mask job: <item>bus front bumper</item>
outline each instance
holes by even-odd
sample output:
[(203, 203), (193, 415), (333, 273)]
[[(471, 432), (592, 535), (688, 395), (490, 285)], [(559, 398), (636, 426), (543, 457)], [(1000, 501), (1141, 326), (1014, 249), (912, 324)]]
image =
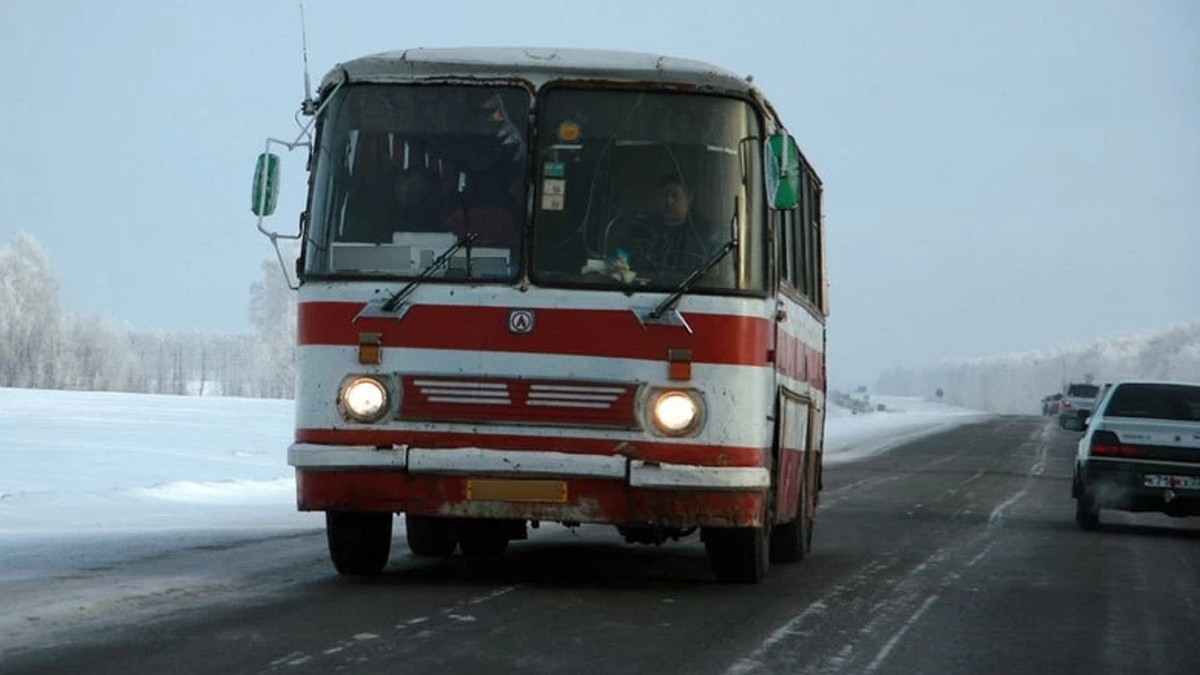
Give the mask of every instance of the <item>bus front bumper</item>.
[(716, 466), (645, 461), (625, 456), (526, 450), (504, 450), (477, 448), (443, 448), (338, 446), (298, 443), (289, 447), (288, 462), (296, 468), (298, 506), (302, 510), (327, 511), (381, 511), (468, 518), (493, 518), (687, 527), (697, 526), (742, 527), (761, 526), (770, 475), (764, 466)]

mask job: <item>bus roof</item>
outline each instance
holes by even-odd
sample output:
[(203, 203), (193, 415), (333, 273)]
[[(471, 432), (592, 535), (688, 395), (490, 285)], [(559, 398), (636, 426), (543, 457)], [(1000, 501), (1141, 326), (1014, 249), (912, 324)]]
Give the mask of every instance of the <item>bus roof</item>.
[(699, 61), (660, 55), (622, 51), (511, 47), (507, 48), (458, 48), (412, 49), (369, 55), (339, 64), (326, 75), (321, 86), (322, 92), (347, 78), (349, 82), (410, 82), (431, 79), (488, 78), (517, 78), (527, 80), (539, 87), (547, 81), (556, 80), (608, 81), (665, 85), (758, 98), (762, 95), (745, 79), (725, 69)]

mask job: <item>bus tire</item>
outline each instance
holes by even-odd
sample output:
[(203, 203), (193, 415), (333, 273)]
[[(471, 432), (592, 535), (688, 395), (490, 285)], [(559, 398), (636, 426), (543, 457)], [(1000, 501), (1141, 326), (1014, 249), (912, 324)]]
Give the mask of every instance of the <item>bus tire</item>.
[(468, 557), (483, 558), (497, 558), (503, 556), (508, 546), (509, 538), (502, 522), (486, 520), (466, 522), (459, 529), (459, 544), (464, 555)]
[(413, 555), (423, 557), (447, 557), (453, 554), (458, 543), (451, 520), (443, 517), (415, 515), (406, 514), (405, 519), (408, 547)]
[(796, 518), (789, 522), (775, 525), (770, 534), (770, 563), (792, 563), (802, 561), (811, 547), (813, 522), (807, 505), (808, 493), (808, 481), (806, 477), (802, 479), (798, 510)]
[(751, 527), (747, 528), (707, 528), (702, 533), (711, 568), (719, 581), (726, 583), (759, 583), (766, 575), (769, 564), (769, 535), (766, 527)]
[(508, 546), (508, 539), (480, 537), (482, 538), (466, 537), (459, 542), (463, 553), (466, 557), (483, 558), (498, 558), (503, 556)]
[(365, 512), (326, 512), (326, 534), (331, 559), (338, 573), (345, 576), (365, 576), (379, 574), (386, 566), (390, 553), (393, 517), (391, 513)]

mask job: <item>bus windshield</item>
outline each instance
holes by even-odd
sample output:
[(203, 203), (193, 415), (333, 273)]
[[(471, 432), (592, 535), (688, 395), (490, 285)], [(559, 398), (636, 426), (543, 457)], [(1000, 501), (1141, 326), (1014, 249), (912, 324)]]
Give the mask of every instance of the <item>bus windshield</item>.
[(330, 104), (319, 129), (310, 219), (306, 241), (306, 274), (313, 276), (381, 276), (412, 279), (426, 270), (434, 260), (468, 234), (476, 235), (471, 242), (425, 275), (451, 279), (512, 279), (518, 274), (524, 218), (529, 92), (518, 87), (453, 85), (355, 85), (344, 88)]
[(633, 91), (550, 89), (541, 106), (538, 134), (532, 277), (537, 284), (583, 287), (618, 287), (622, 289), (671, 290), (712, 259), (735, 235), (739, 245), (694, 286), (695, 291), (761, 291), (764, 286), (764, 234), (760, 172), (762, 148), (758, 119), (751, 105), (741, 100), (708, 95)]

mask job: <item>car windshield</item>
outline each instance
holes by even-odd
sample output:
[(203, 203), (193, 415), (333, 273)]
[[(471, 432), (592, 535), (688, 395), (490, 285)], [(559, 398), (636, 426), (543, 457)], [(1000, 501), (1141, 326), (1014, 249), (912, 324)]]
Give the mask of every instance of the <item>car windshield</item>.
[(708, 262), (737, 234), (738, 246), (695, 285), (697, 291), (762, 291), (765, 254), (760, 171), (762, 147), (758, 119), (751, 105), (741, 100), (693, 94), (558, 89), (547, 93), (540, 118), (532, 274), (538, 284), (670, 290)]
[(1078, 384), (1076, 385), (1071, 385), (1068, 390), (1067, 395), (1072, 397), (1087, 398), (1095, 398), (1099, 392), (1099, 388), (1097, 385), (1085, 384)]
[(1155, 384), (1127, 384), (1119, 386), (1113, 393), (1105, 412), (1105, 416), (1144, 418), (1196, 422), (1200, 422), (1200, 387), (1183, 385)]
[(517, 273), (524, 219), (525, 143), (530, 94), (513, 87), (357, 85), (340, 92), (330, 105), (320, 129), (313, 183), (312, 220), (306, 245), (306, 273), (315, 276), (353, 276), (372, 275), (407, 278), (420, 274), (443, 252), (470, 232), (478, 235), (474, 243), (455, 254), (431, 276), (468, 279), (511, 278)]

